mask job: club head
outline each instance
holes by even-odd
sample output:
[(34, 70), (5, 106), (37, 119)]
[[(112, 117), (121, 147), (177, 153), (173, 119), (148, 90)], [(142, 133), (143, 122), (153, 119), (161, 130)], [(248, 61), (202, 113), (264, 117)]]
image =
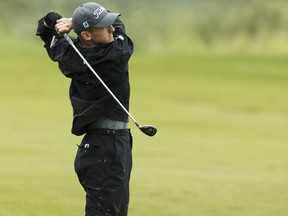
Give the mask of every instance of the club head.
[(146, 125), (140, 126), (139, 124), (138, 128), (145, 134), (149, 136), (154, 136), (157, 132), (157, 128), (151, 125)]

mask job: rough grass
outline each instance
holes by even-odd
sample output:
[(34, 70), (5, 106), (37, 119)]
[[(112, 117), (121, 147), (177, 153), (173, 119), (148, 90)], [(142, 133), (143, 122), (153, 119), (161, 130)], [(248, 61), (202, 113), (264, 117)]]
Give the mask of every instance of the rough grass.
[[(152, 138), (145, 136), (131, 124), (134, 140), (134, 164), (131, 182), (130, 216), (166, 216), (171, 215), (194, 216), (268, 216), (272, 215), (283, 216), (288, 214), (287, 205), (288, 200), (287, 167), (288, 163), (287, 154), (288, 105), (286, 92), (288, 91), (287, 56), (188, 54), (182, 54), (133, 56), (130, 67), (132, 91), (131, 100), (131, 112), (140, 124), (155, 124), (159, 130), (158, 135)], [(69, 81), (60, 74), (56, 65), (49, 61), (44, 51), (33, 46), (24, 45), (19, 49), (1, 50), (0, 108), (1, 144), (0, 159), (1, 166), (0, 173), (0, 215), (19, 216), (65, 216), (76, 216), (83, 215), (84, 195), (73, 169), (73, 162), (77, 144), (82, 138), (69, 135), (72, 115), (68, 94)]]

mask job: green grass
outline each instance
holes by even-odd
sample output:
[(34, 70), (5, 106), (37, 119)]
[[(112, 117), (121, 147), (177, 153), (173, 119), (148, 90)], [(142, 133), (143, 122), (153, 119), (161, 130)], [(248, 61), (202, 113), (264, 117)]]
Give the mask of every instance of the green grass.
[[(130, 216), (244, 216), (283, 216), (288, 214), (287, 152), (288, 106), (287, 95), (288, 89), (287, 56), (250, 55), (238, 54), (233, 55), (193, 54), (165, 54), (161, 55), (136, 55), (132, 58), (130, 67), (132, 92), (131, 99), (131, 112), (140, 124), (155, 124), (159, 130), (158, 134), (153, 138), (145, 136), (131, 123), (134, 140), (134, 159), (131, 188)], [(75, 216), (84, 215), (84, 195), (73, 169), (73, 162), (77, 144), (81, 139), (70, 134), (71, 119), (72, 113), (68, 96), (69, 81), (60, 74), (56, 65), (47, 58), (45, 51), (28, 44), (11, 50), (7, 49), (1, 50), (0, 109), (0, 143), (1, 147), (0, 156), (0, 215), (19, 216)]]

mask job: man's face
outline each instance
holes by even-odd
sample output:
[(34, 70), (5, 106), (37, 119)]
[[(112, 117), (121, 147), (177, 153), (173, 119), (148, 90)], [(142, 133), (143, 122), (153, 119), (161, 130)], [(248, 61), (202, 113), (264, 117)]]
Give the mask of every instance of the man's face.
[(105, 44), (110, 43), (114, 41), (113, 33), (115, 30), (113, 26), (108, 26), (110, 27), (98, 28), (93, 28), (89, 31), (91, 36), (91, 41), (95, 44)]

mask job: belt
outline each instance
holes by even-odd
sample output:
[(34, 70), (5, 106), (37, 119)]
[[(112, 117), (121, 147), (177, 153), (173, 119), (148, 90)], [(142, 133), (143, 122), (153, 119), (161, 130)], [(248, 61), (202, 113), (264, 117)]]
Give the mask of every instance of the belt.
[(104, 118), (103, 118), (96, 120), (89, 124), (89, 129), (106, 129), (117, 130), (128, 129), (128, 122), (124, 122), (110, 119)]
[(106, 129), (90, 129), (88, 133), (92, 133), (102, 135), (100, 134), (104, 134), (107, 135), (105, 134), (121, 135), (129, 135), (130, 133), (130, 129), (122, 129), (118, 130)]

